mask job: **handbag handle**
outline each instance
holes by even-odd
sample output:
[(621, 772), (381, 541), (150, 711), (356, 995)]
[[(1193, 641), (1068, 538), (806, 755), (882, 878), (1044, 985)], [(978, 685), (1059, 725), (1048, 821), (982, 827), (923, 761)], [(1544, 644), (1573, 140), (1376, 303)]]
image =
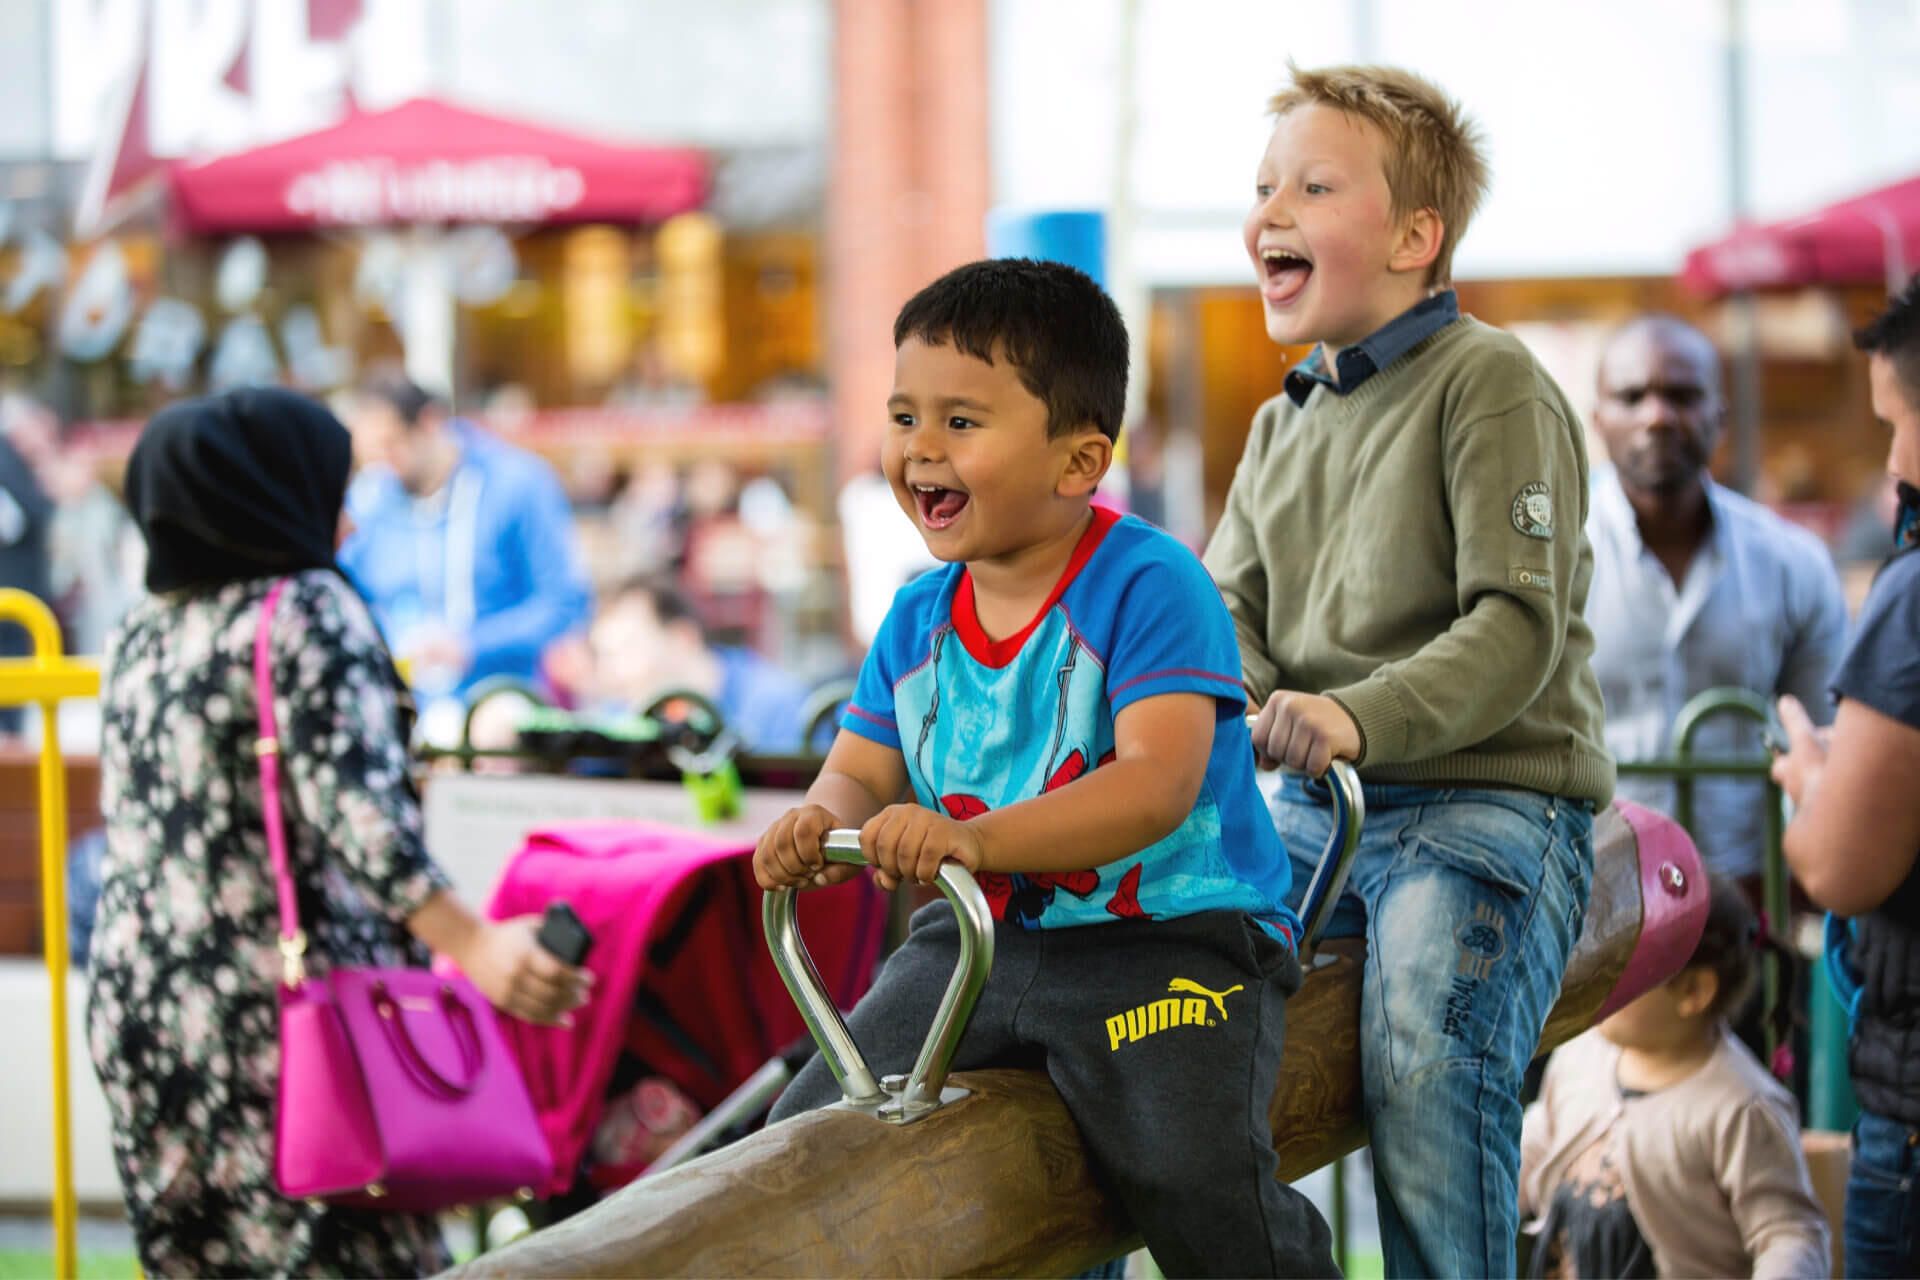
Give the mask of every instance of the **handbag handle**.
[(399, 1060), (422, 1087), (450, 1099), (457, 1099), (471, 1093), (478, 1083), (484, 1060), (484, 1050), (471, 1011), (450, 984), (444, 982), (439, 989), (439, 1006), (453, 1027), (467, 1077), (464, 1082), (455, 1082), (436, 1069), (419, 1049), (405, 1020), (405, 1011), (384, 982), (375, 982), (369, 989), (369, 997), (383, 1029)]
[(283, 986), (297, 991), (305, 982), (304, 956), (308, 942), (299, 922), (296, 896), (290, 873), (280, 790), (280, 750), (271, 667), (271, 630), (278, 604), (290, 580), (283, 578), (273, 582), (264, 600), (254, 638), (253, 669), (260, 734), (254, 745), (260, 776), (264, 822), (276, 883), (280, 929), (278, 944), (283, 964)]

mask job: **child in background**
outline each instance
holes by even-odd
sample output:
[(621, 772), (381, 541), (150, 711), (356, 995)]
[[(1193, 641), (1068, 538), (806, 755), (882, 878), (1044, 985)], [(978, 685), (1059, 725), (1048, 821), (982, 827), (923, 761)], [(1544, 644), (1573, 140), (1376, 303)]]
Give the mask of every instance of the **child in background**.
[(744, 646), (715, 644), (690, 600), (664, 578), (642, 576), (628, 580), (607, 593), (598, 606), (588, 637), (593, 666), (586, 692), (599, 709), (611, 713), (637, 711), (665, 692), (689, 690), (710, 699), (747, 750), (759, 753), (795, 752), (802, 749), (803, 719), (810, 692), (806, 683), (761, 654)]
[[(1791, 957), (1780, 943), (1759, 939), (1756, 918), (1733, 882), (1715, 876), (1702, 938), (1684, 970), (1554, 1053), (1538, 1100), (1527, 1112), (1522, 1146), (1521, 1209), (1540, 1229), (1529, 1274), (1541, 1277), (1737, 1276), (1816, 1277), (1831, 1273), (1830, 1232), (1804, 1163), (1793, 1099), (1731, 1031), (1730, 1024), (1753, 994), (1764, 949), (1782, 954), (1781, 973), (1792, 974)], [(1783, 993), (1773, 1013), (1784, 1035), (1791, 993)]]

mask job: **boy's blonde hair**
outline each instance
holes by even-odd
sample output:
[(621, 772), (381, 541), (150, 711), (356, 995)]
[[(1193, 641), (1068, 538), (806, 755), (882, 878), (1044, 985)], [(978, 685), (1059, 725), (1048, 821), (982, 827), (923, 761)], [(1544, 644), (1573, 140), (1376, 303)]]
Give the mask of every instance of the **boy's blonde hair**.
[(1428, 285), (1450, 282), (1453, 252), (1489, 187), (1489, 171), (1480, 130), (1438, 86), (1411, 72), (1394, 67), (1350, 65), (1303, 71), (1289, 63), (1290, 85), (1269, 99), (1268, 110), (1276, 118), (1304, 105), (1321, 104), (1372, 124), (1385, 138), (1385, 176), (1392, 200), (1392, 216), (1397, 220), (1423, 208), (1433, 208), (1444, 228), (1440, 249), (1429, 269)]

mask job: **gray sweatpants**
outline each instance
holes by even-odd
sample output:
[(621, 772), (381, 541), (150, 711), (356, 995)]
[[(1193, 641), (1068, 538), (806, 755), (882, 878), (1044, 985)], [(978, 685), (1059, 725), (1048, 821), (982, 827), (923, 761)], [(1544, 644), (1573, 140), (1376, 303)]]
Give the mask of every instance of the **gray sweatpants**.
[[(1081, 1133), (1097, 1178), (1115, 1196), (1168, 1276), (1335, 1276), (1327, 1225), (1306, 1198), (1279, 1180), (1266, 1112), (1281, 1063), (1285, 1000), (1303, 981), (1297, 959), (1245, 914), (1218, 910), (1181, 918), (1037, 931), (997, 925), (994, 967), (953, 1061), (954, 1070), (1025, 1066), (1046, 1070)], [(908, 938), (849, 1017), (850, 1028), (876, 1076), (910, 1071), (957, 956), (957, 930), (950, 907), (939, 901), (915, 913)], [(825, 1062), (816, 1055), (777, 1101), (774, 1120), (833, 1103), (841, 1095)]]

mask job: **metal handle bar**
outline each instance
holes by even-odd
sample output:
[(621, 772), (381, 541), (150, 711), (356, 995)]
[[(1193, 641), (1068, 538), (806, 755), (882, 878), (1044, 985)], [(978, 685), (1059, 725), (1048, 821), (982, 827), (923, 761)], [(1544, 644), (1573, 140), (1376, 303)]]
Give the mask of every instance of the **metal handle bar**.
[(1346, 761), (1334, 760), (1323, 779), (1332, 794), (1335, 810), (1335, 822), (1302, 901), (1301, 915), (1304, 931), (1300, 949), (1303, 957), (1310, 957), (1331, 920), (1348, 879), (1359, 843), (1365, 817), (1364, 793), (1356, 773)]
[[(917, 1119), (959, 1094), (944, 1087), (955, 1052), (991, 969), (994, 951), (993, 921), (987, 900), (970, 873), (956, 863), (944, 863), (936, 882), (956, 913), (960, 943), (959, 958), (910, 1075), (902, 1082), (893, 1077), (877, 1081), (827, 992), (798, 932), (796, 892), (790, 888), (770, 891), (763, 898), (763, 922), (774, 964), (842, 1091), (844, 1103), (898, 1124)], [(828, 862), (864, 865), (857, 829), (839, 829), (830, 832), (823, 845)]]
[[(1344, 760), (1334, 759), (1321, 780), (1327, 784), (1335, 805), (1335, 822), (1303, 899), (1300, 914), (1304, 931), (1299, 950), (1304, 961), (1310, 958), (1331, 918), (1348, 879), (1365, 820), (1364, 791), (1353, 767)], [(1258, 716), (1250, 714), (1244, 718), (1250, 730)], [(1306, 777), (1304, 771), (1286, 770)]]

